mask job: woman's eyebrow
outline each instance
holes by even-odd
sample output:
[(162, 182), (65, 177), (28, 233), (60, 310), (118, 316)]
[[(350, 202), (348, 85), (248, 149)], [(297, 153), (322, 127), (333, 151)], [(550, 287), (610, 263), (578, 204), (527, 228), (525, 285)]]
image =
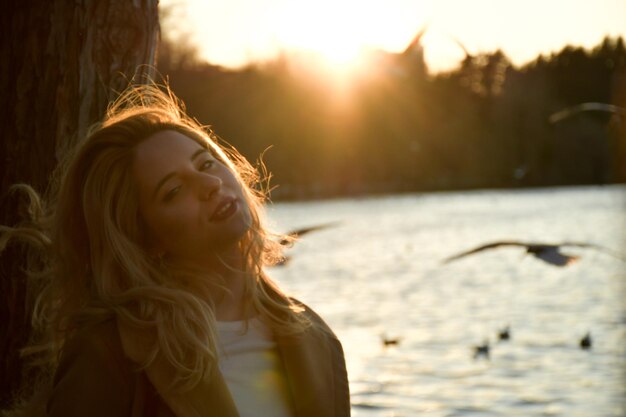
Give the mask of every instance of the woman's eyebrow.
[[(177, 174), (174, 172), (170, 172), (161, 179), (157, 184), (153, 193), (152, 197), (153, 201), (156, 197), (161, 187), (171, 178)], [(191, 155), (190, 160), (193, 161), (199, 156), (210, 151), (204, 148), (200, 148), (197, 150)]]
[(200, 155), (204, 153), (209, 153), (208, 149), (202, 148), (199, 149), (193, 153), (190, 159), (193, 161)]

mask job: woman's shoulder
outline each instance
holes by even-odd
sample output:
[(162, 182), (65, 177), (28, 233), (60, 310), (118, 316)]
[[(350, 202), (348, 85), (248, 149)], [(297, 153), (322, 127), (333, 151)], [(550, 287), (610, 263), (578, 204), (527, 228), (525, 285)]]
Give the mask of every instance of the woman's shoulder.
[(87, 323), (80, 326), (68, 337), (64, 351), (84, 347), (90, 348), (95, 347), (103, 348), (111, 351), (111, 353), (121, 353), (122, 351), (120, 339), (116, 321), (113, 318), (101, 321)]
[(92, 361), (96, 361), (114, 367), (123, 374), (130, 373), (132, 368), (131, 364), (124, 354), (116, 320), (112, 319), (85, 324), (76, 329), (68, 338), (64, 344), (57, 373), (62, 373), (65, 366), (70, 366), (76, 362), (82, 362), (86, 359)]
[(81, 325), (68, 339), (63, 347), (59, 364), (54, 375), (51, 392), (47, 405), (48, 415), (53, 416), (74, 416), (83, 415), (98, 416), (127, 415), (124, 410), (129, 410), (132, 404), (136, 378), (135, 365), (126, 358), (123, 351), (117, 326), (115, 319)]
[(312, 308), (308, 305), (298, 299), (293, 297), (289, 297), (290, 301), (297, 306), (303, 309), (302, 313), (310, 322), (312, 328), (319, 331), (325, 335), (333, 339), (338, 339), (334, 332), (333, 332), (331, 328), (321, 316)]

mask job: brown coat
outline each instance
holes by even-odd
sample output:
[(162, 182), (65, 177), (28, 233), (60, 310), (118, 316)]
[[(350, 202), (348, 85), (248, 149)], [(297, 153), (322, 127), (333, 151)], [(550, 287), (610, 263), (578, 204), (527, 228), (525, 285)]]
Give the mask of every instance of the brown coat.
[[(140, 345), (141, 336), (113, 321), (109, 321), (80, 330), (69, 342), (64, 351), (54, 379), (54, 387), (48, 403), (48, 417), (211, 417), (239, 417), (236, 408), (226, 384), (218, 369), (213, 372), (195, 388), (182, 394), (170, 394), (165, 388), (171, 380), (172, 371), (168, 364), (157, 357), (155, 363), (144, 371), (137, 371), (136, 360), (143, 354)], [(306, 306), (306, 313), (313, 323), (302, 335), (287, 337), (277, 337), (277, 345), (285, 367), (297, 417), (344, 417), (350, 415), (349, 391), (343, 351), (340, 343), (321, 318)]]

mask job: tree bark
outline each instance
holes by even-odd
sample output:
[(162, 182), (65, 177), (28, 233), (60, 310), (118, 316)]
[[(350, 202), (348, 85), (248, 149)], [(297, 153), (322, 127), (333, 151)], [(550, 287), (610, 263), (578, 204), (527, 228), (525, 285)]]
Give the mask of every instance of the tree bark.
[[(159, 30), (157, 0), (12, 0), (1, 8), (0, 22), (0, 224), (14, 225), (21, 220), (19, 202), (7, 192), (14, 183), (28, 183), (42, 193), (47, 188), (51, 172), (66, 152), (84, 136), (89, 126), (103, 115), (108, 102), (134, 78), (140, 82), (153, 75)], [(18, 352), (26, 341), (30, 330), (30, 315), (23, 269), (26, 264), (25, 249), (18, 246), (8, 247), (0, 257), (0, 407), (6, 405), (23, 378), (23, 365)]]

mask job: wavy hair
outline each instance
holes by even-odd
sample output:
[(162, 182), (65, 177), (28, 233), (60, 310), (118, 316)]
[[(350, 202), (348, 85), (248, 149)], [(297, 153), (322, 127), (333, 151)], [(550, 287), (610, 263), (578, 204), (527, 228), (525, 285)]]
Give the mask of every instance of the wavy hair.
[(214, 306), (207, 292), (225, 288), (218, 275), (213, 279), (199, 278), (193, 271), (183, 270), (153, 257), (148, 250), (146, 230), (138, 209), (137, 187), (132, 174), (134, 150), (139, 143), (159, 131), (172, 130), (182, 133), (207, 149), (233, 172), (242, 186), (252, 217), (252, 224), (239, 243), (244, 262), (246, 309), (255, 309), (278, 333), (291, 334), (299, 332), (309, 325), (300, 308), (285, 295), (264, 272), (263, 267), (281, 258), (281, 246), (264, 225), (262, 205), (266, 196), (259, 173), (235, 149), (223, 146), (211, 131), (186, 115), (183, 104), (166, 88), (150, 85), (129, 87), (109, 108), (103, 120), (91, 127), (86, 138), (67, 157), (57, 170), (49, 197), (44, 201), (30, 186), (18, 185), (30, 198), (30, 223), (17, 227), (1, 226), (0, 251), (14, 238), (28, 241), (45, 250), (39, 269), (29, 271), (33, 287), (37, 293), (33, 316), (33, 338), (23, 354), (36, 354), (40, 364), (54, 370), (64, 343), (75, 330), (88, 323), (114, 319), (155, 332), (155, 341), (142, 366), (147, 367), (159, 353), (177, 370), (177, 376), (172, 385), (181, 389), (194, 387), (217, 362)]

